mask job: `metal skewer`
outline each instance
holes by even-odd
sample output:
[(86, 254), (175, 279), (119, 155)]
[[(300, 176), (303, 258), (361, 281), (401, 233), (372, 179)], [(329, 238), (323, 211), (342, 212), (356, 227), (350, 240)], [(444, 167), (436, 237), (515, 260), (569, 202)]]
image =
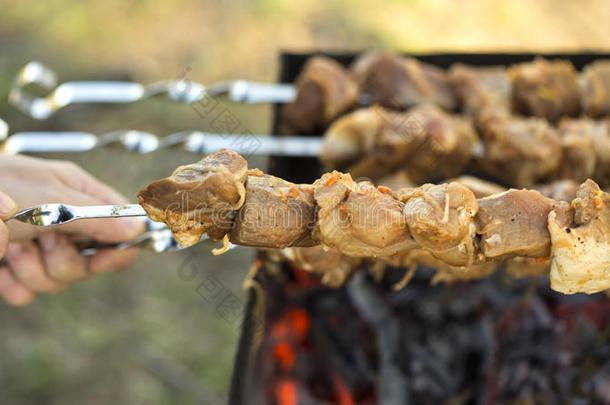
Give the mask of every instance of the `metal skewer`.
[[(57, 78), (54, 72), (39, 62), (30, 62), (19, 71), (9, 94), (9, 101), (16, 107), (33, 118), (43, 120), (49, 117), (58, 110), (71, 104), (82, 103), (129, 103), (154, 96), (163, 95), (173, 101), (184, 103), (194, 103), (206, 97), (226, 97), (233, 102), (246, 103), (286, 103), (294, 100), (296, 96), (296, 89), (291, 84), (270, 84), (241, 80), (223, 81), (206, 86), (183, 78), (158, 82), (147, 85), (131, 82), (107, 81), (74, 81), (57, 85)], [(34, 97), (25, 88), (33, 83), (51, 92), (45, 97)]]
[(244, 155), (265, 155), (303, 157), (318, 157), (321, 147), (322, 139), (318, 137), (292, 136), (273, 137), (266, 135), (238, 134), (221, 134), (198, 131), (184, 131), (161, 137), (144, 131), (132, 130), (119, 130), (103, 134), (99, 136), (86, 132), (52, 132), (48, 131), (16, 133), (7, 137), (3, 140), (0, 133), (0, 153), (8, 154), (54, 152), (82, 152), (91, 150), (95, 148), (119, 144), (127, 150), (139, 153), (148, 153), (161, 149), (179, 147), (193, 153), (208, 154), (222, 148), (228, 148)]
[(92, 206), (81, 207), (64, 204), (51, 203), (49, 204), (43, 204), (27, 208), (16, 213), (10, 220), (15, 220), (26, 223), (39, 226), (52, 226), (65, 224), (73, 221), (83, 219), (102, 218), (134, 217), (147, 215), (143, 208), (139, 204), (116, 205)]
[[(22, 210), (9, 219), (37, 226), (49, 227), (66, 224), (78, 220), (100, 218), (142, 217), (146, 225), (146, 231), (132, 240), (116, 243), (101, 243), (93, 241), (76, 243), (82, 255), (91, 256), (103, 249), (116, 249), (121, 250), (133, 247), (145, 248), (160, 253), (173, 251), (182, 249), (176, 241), (167, 225), (150, 220), (141, 206), (137, 204), (97, 206), (76, 206), (52, 203), (50, 204), (42, 204)], [(204, 234), (199, 242), (209, 240), (208, 235)]]

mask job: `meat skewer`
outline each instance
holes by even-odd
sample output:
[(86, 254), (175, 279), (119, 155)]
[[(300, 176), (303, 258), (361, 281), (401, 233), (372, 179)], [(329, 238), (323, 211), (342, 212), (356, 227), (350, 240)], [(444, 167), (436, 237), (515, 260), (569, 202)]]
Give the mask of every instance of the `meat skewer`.
[(512, 186), (527, 187), (539, 182), (567, 178), (581, 182), (591, 177), (605, 186), (610, 182), (610, 121), (596, 121), (589, 119), (563, 119), (556, 128), (541, 118), (511, 116), (505, 112), (490, 109), (483, 111), (474, 121), (462, 116), (451, 115), (432, 105), (421, 105), (405, 112), (396, 112), (377, 107), (357, 110), (340, 118), (332, 124), (325, 134), (319, 157), (328, 169), (348, 170), (355, 178), (364, 177), (378, 179), (398, 169), (406, 169), (411, 180), (419, 184), (428, 181), (436, 181), (459, 175), (472, 160), (477, 171)]
[[(321, 130), (339, 115), (357, 106), (377, 104), (388, 108), (403, 109), (430, 102), (448, 111), (460, 111), (475, 115), (486, 107), (546, 118), (553, 122), (564, 116), (575, 116), (583, 111), (587, 116), (596, 118), (610, 115), (610, 61), (599, 60), (589, 64), (579, 75), (569, 61), (548, 61), (541, 58), (514, 66), (509, 69), (502, 66), (480, 67), (455, 64), (447, 71), (412, 57), (403, 57), (386, 51), (372, 51), (361, 54), (348, 70), (329, 57), (317, 56), (309, 59), (294, 85), (257, 83), (245, 80), (229, 80), (207, 86), (189, 80), (183, 77), (146, 85), (130, 82), (67, 82), (57, 86), (55, 73), (40, 63), (30, 62), (19, 72), (9, 96), (10, 103), (36, 119), (45, 119), (61, 108), (74, 103), (127, 103), (162, 94), (175, 102), (196, 103), (207, 97), (227, 96), (231, 101), (249, 103), (285, 103), (280, 118), (280, 128), (283, 133), (314, 133)], [(28, 94), (27, 87), (35, 83), (51, 91), (47, 97), (38, 97)]]
[[(411, 57), (403, 57), (390, 52), (372, 51), (361, 54), (348, 70), (329, 58), (319, 56), (310, 58), (295, 83), (297, 99), (284, 105), (280, 114), (280, 131), (288, 133), (314, 133), (325, 127), (342, 112), (361, 104), (378, 105), (387, 108), (402, 110), (426, 103), (432, 103), (449, 112), (461, 111), (474, 116), (487, 109), (508, 113), (514, 112), (528, 116), (544, 118), (553, 123), (564, 117), (574, 117), (583, 112), (590, 117), (597, 118), (610, 115), (610, 60), (599, 60), (587, 65), (580, 75), (569, 61), (538, 58), (531, 62), (520, 63), (508, 68), (504, 66), (470, 66), (458, 63), (446, 71)], [(314, 107), (326, 114), (312, 114)], [(314, 65), (324, 67), (325, 75), (322, 69), (311, 69)], [(334, 94), (328, 91), (333, 88), (337, 89)], [(335, 115), (329, 115), (328, 111), (335, 111)]]
[(248, 170), (246, 161), (235, 152), (221, 150), (194, 164), (178, 168), (171, 177), (152, 183), (138, 194), (139, 202), (153, 220), (167, 223), (180, 243), (186, 246), (196, 243), (205, 231), (212, 238), (250, 246), (276, 248), (323, 245), (353, 257), (387, 257), (415, 249), (425, 249), (436, 258), (451, 265), (466, 266), (518, 256), (538, 258), (551, 258), (551, 284), (553, 289), (566, 293), (583, 292), (592, 293), (610, 288), (610, 209), (610, 196), (589, 179), (582, 184), (571, 204), (550, 199), (533, 190), (511, 190), (479, 199), (465, 186), (456, 182), (438, 185), (431, 184), (392, 191), (385, 187), (378, 188), (367, 182), (355, 183), (349, 174), (337, 172), (328, 173), (312, 184), (294, 184), (263, 173), (256, 169)]
[(134, 130), (114, 131), (99, 136), (83, 132), (26, 132), (13, 134), (0, 143), (0, 153), (57, 152), (74, 152), (118, 144), (131, 151), (149, 153), (162, 148), (181, 147), (195, 153), (210, 153), (224, 147), (229, 147), (244, 155), (319, 156), (328, 169), (348, 170), (355, 178), (364, 177), (378, 179), (397, 170), (405, 169), (412, 182), (419, 184), (429, 181), (439, 181), (461, 174), (469, 164), (477, 171), (511, 186), (528, 187), (538, 182), (567, 178), (581, 182), (590, 177), (603, 186), (610, 184), (610, 121), (597, 121), (589, 119), (563, 119), (557, 128), (552, 127), (544, 120), (536, 118), (520, 118), (496, 111), (486, 110), (473, 121), (467, 117), (448, 114), (433, 105), (421, 105), (405, 112), (398, 112), (376, 107), (357, 110), (344, 116), (331, 125), (324, 137), (290, 136), (275, 137), (247, 134), (216, 134), (198, 131), (186, 131), (160, 137), (147, 132)]

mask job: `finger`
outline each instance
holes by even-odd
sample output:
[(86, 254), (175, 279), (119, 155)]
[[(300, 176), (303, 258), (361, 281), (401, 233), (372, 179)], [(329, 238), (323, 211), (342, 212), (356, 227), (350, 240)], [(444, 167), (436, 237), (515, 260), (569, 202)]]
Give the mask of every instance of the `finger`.
[(74, 163), (65, 161), (54, 161), (52, 164), (53, 172), (59, 179), (63, 183), (68, 187), (83, 194), (90, 196), (105, 204), (125, 204), (129, 202), (122, 194), (105, 184), (101, 182)]
[(0, 220), (6, 220), (16, 213), (17, 209), (17, 204), (7, 195), (0, 191)]
[(6, 256), (6, 260), (15, 278), (24, 286), (30, 290), (37, 293), (56, 293), (65, 289), (66, 285), (51, 279), (45, 270), (40, 252), (38, 246), (33, 242), (9, 243)]
[(39, 244), (41, 248), (43, 261), (47, 273), (51, 279), (64, 283), (68, 283), (87, 278), (89, 274), (87, 270), (87, 262), (85, 257), (80, 254), (71, 241), (68, 236), (58, 233), (53, 232), (39, 236)]
[(28, 304), (34, 300), (35, 294), (18, 282), (12, 274), (7, 266), (0, 266), (0, 294), (8, 304), (15, 306), (23, 306)]
[(137, 255), (138, 250), (134, 248), (122, 250), (114, 250), (110, 249), (102, 251), (89, 259), (89, 272), (97, 274), (111, 272), (128, 267), (133, 261)]
[(9, 233), (8, 229), (5, 224), (1, 221), (0, 222), (0, 261), (4, 256), (5, 255), (9, 237)]

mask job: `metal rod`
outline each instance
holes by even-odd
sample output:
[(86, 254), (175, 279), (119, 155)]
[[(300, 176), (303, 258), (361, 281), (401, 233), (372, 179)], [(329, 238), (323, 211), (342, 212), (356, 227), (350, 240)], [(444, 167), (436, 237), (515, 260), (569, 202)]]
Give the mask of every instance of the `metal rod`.
[(135, 130), (119, 130), (106, 133), (98, 136), (87, 132), (52, 132), (48, 131), (15, 133), (7, 137), (3, 142), (0, 137), (0, 153), (9, 154), (55, 152), (82, 152), (105, 146), (118, 145), (129, 151), (140, 153), (150, 153), (160, 149), (171, 148), (181, 148), (192, 153), (203, 154), (208, 154), (223, 148), (231, 149), (243, 155), (267, 155), (297, 157), (317, 157), (320, 152), (322, 141), (321, 137), (291, 136), (278, 136), (243, 134), (222, 134), (197, 131), (188, 131), (180, 132), (161, 137), (151, 133)]
[[(67, 82), (58, 86), (55, 72), (38, 62), (30, 62), (21, 69), (16, 78), (9, 94), (10, 103), (34, 119), (45, 120), (58, 110), (71, 104), (82, 103), (129, 103), (153, 96), (164, 95), (170, 100), (183, 103), (194, 103), (206, 97), (226, 97), (233, 102), (244, 103), (285, 103), (295, 100), (297, 90), (290, 84), (274, 84), (260, 83), (243, 80), (229, 80), (207, 86), (182, 78), (144, 85), (132, 82), (98, 81)], [(51, 92), (45, 97), (36, 97), (28, 93), (26, 87), (34, 84)]]

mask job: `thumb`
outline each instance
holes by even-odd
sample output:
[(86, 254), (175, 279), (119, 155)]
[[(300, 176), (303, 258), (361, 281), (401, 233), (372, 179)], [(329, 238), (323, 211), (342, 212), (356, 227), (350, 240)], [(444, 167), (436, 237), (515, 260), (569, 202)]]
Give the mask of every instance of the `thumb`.
[(17, 204), (7, 195), (0, 191), (0, 220), (6, 220), (13, 216), (17, 210)]
[(17, 211), (17, 207), (16, 203), (5, 194), (0, 191), (0, 260), (2, 259), (5, 253), (8, 242), (8, 230), (6, 226), (2, 221), (9, 218)]

